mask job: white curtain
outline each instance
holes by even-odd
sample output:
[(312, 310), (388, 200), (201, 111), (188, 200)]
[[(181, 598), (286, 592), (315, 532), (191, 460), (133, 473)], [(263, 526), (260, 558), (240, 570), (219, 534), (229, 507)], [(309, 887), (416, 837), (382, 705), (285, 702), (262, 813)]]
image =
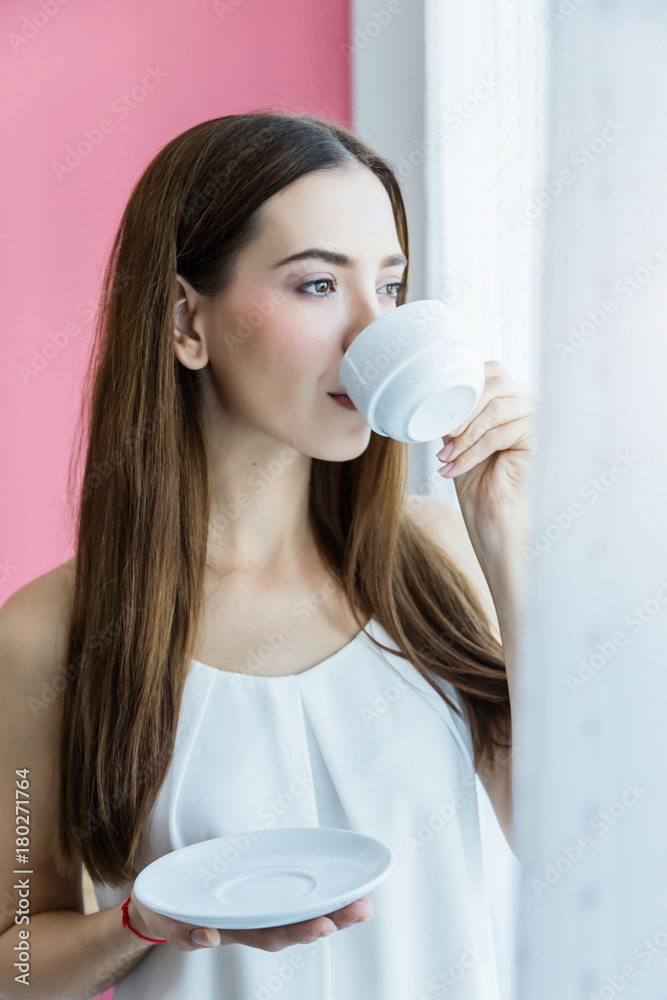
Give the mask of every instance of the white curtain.
[(544, 273), (540, 331), (541, 409), (531, 545), (525, 555), (531, 571), (525, 635), (520, 664), (522, 685), (516, 763), (519, 851), (524, 863), (519, 901), (517, 999), (660, 1000), (667, 996), (667, 725), (667, 402), (667, 189), (667, 4), (662, 0), (563, 2), (549, 21), (550, 65), (547, 176), (550, 186), (543, 197)]
[[(514, 380), (534, 392), (539, 392), (536, 358), (539, 268), (542, 224), (539, 214), (534, 219), (528, 203), (542, 180), (545, 155), (544, 106), (547, 59), (545, 7), (539, 0), (478, 0), (472, 5), (449, 0), (425, 0), (425, 105), (424, 138), (405, 159), (411, 165), (423, 154), (426, 209), (425, 295), (446, 301), (450, 319), (481, 346), (485, 359), (501, 361)], [(432, 443), (414, 448), (413, 475), (414, 492), (433, 493), (456, 504), (454, 483), (439, 478)]]
[[(539, 387), (536, 369), (542, 220), (526, 206), (541, 183), (545, 158), (546, 26), (543, 6), (530, 0), (478, 0), (473, 5), (447, 0), (425, 0), (425, 128), (423, 145), (426, 208), (426, 297), (445, 300), (451, 321), (481, 346), (485, 359), (499, 360), (514, 380), (537, 394)], [(502, 1000), (515, 1000), (514, 933), (519, 866), (507, 845), (482, 785), (478, 783), (485, 867)], [(412, 491), (439, 496), (457, 505), (454, 483), (437, 475), (436, 448), (431, 443), (414, 448)]]

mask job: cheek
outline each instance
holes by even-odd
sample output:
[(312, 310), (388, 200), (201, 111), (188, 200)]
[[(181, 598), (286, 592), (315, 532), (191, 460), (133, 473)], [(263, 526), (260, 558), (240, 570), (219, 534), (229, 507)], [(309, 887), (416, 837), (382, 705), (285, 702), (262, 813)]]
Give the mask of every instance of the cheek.
[(223, 342), (218, 341), (215, 359), (211, 359), (223, 395), (232, 409), (267, 429), (271, 427), (279, 431), (283, 420), (289, 420), (289, 415), (309, 410), (315, 397), (326, 381), (326, 373), (333, 367), (327, 361), (326, 346), (322, 338), (314, 339), (308, 331), (286, 323), (284, 318), (267, 317), (245, 337), (235, 339), (232, 350)]
[(285, 312), (266, 317), (248, 338), (246, 359), (254, 368), (272, 376), (274, 380), (281, 372), (286, 377), (299, 377), (302, 373), (316, 379), (330, 367), (331, 347), (329, 339), (314, 328), (312, 320), (297, 316), (298, 312), (291, 318)]
[(227, 300), (225, 309), (218, 319), (215, 342), (211, 346), (211, 362), (216, 376), (229, 399), (244, 409), (252, 402), (252, 408), (263, 410), (265, 403), (283, 408), (298, 398), (307, 403), (322, 386), (335, 380), (337, 325), (330, 316), (326, 324), (316, 308), (297, 301), (287, 292), (283, 301), (272, 300), (268, 288), (261, 294), (254, 285), (252, 291), (242, 288), (237, 296)]

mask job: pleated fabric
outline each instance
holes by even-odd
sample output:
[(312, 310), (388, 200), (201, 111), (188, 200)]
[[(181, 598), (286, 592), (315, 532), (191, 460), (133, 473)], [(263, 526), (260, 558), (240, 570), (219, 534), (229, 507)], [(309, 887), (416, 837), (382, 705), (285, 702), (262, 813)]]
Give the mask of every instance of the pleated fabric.
[[(374, 917), (308, 945), (294, 945), (272, 953), (236, 943), (188, 952), (158, 943), (113, 989), (116, 1000), (402, 1000), (429, 1000), (450, 995), (455, 1000), (498, 1000), (495, 959), (484, 883), (477, 797), (469, 724), (454, 686), (434, 678), (465, 716), (460, 719), (412, 665), (394, 653), (381, 652), (363, 631), (328, 659), (299, 674), (272, 677), (223, 671), (195, 660), (190, 663), (170, 767), (144, 831), (140, 868), (171, 851), (214, 837), (235, 835), (242, 855), (244, 833), (278, 827), (330, 827), (356, 831), (381, 839), (394, 852), (394, 866), (384, 880), (367, 894), (375, 903)], [(120, 887), (94, 886), (100, 909), (126, 900), (133, 884)], [(397, 648), (384, 628), (372, 618), (365, 630), (393, 650)]]

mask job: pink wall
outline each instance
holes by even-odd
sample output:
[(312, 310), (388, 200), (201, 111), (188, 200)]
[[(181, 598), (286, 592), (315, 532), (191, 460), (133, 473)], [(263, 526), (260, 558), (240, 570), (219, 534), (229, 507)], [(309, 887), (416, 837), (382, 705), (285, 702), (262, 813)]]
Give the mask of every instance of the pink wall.
[[(350, 108), (349, 64), (343, 47), (348, 41), (348, 0), (328, 0), (324, 7), (305, 0), (113, 0), (4, 0), (0, 10), (4, 73), (4, 155), (1, 169), (3, 204), (0, 220), (0, 258), (4, 282), (0, 384), (0, 477), (0, 605), (19, 587), (73, 555), (73, 538), (65, 513), (66, 468), (92, 329), (92, 303), (98, 292), (104, 261), (130, 189), (153, 155), (170, 139), (201, 120), (269, 105), (323, 114), (349, 125)], [(78, 165), (60, 170), (69, 146), (76, 147), (87, 131), (93, 135), (93, 149)]]
[[(181, 0), (4, 0), (0, 12), (3, 47), (5, 109), (2, 132), (6, 148), (1, 168), (3, 203), (0, 224), (0, 258), (4, 282), (0, 384), (0, 477), (0, 605), (19, 587), (73, 555), (73, 538), (64, 512), (67, 462), (92, 330), (92, 305), (98, 293), (104, 261), (130, 189), (151, 158), (169, 139), (202, 120), (268, 105), (323, 114), (350, 125), (349, 65), (343, 45), (348, 43), (348, 0), (327, 0), (326, 8), (305, 0), (224, 0), (213, 3)], [(92, 151), (77, 164), (61, 170), (68, 149), (83, 140), (87, 129), (93, 139)]]

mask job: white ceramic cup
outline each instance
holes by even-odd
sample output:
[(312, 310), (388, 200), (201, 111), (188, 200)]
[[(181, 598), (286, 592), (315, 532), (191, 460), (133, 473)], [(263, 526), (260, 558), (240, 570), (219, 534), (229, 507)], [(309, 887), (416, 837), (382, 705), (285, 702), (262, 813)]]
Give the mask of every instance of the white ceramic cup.
[(358, 335), (345, 353), (339, 371), (341, 385), (358, 410), (377, 434), (408, 443), (426, 442), (445, 435), (465, 421), (478, 404), (485, 382), (484, 359), (478, 346), (463, 335), (448, 317), (446, 303), (425, 299), (406, 303), (391, 310), (371, 323)]

